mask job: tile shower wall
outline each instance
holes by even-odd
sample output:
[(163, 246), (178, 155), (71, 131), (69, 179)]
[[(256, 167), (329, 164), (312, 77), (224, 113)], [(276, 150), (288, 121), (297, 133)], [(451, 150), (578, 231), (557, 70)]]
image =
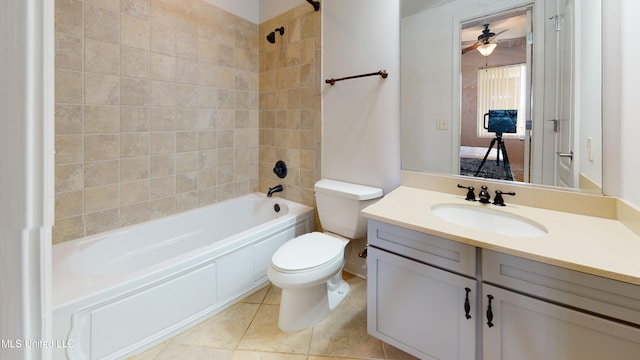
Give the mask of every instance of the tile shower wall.
[[(65, 241), (164, 216), (259, 190), (259, 117), (270, 118), (269, 148), (265, 164), (282, 155), (287, 157), (295, 174), (302, 174), (302, 161), (314, 163), (313, 147), (304, 156), (300, 144), (305, 141), (304, 149), (317, 142), (316, 138), (302, 138), (303, 126), (313, 133), (317, 106), (303, 105), (310, 110), (302, 114), (302, 93), (304, 88), (292, 91), (292, 86), (310, 81), (288, 70), (293, 67), (315, 66), (314, 43), (308, 51), (306, 42), (308, 30), (303, 17), (292, 21), (290, 39), (293, 50), (282, 58), (282, 42), (265, 54), (271, 59), (262, 76), (273, 82), (267, 115), (259, 116), (259, 54), (266, 41), (256, 25), (199, 0), (55, 0), (56, 69), (55, 94), (56, 167), (54, 243)], [(314, 176), (313, 167), (304, 166), (305, 174), (296, 176), (295, 186), (302, 188), (300, 177)], [(290, 133), (300, 132), (297, 142)]]
[[(284, 190), (281, 196), (311, 206), (316, 206), (313, 190), (314, 184), (320, 177), (321, 115), (320, 79), (321, 69), (321, 14), (305, 3), (260, 25), (258, 42), (260, 51), (260, 146), (259, 190), (265, 192), (270, 187), (283, 183)], [(288, 167), (288, 174), (285, 179), (280, 179), (272, 172), (276, 160), (284, 160)], [(283, 36), (277, 33), (274, 45), (266, 41), (267, 34), (282, 26), (286, 29)]]

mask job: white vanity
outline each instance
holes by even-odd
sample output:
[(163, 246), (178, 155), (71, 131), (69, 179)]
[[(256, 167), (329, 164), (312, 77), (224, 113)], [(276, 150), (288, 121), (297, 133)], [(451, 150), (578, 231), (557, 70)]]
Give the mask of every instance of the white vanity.
[[(640, 237), (616, 219), (571, 213), (507, 203), (504, 208), (464, 201), (464, 191), (460, 195), (402, 186), (362, 213), (369, 218), (368, 237), (368, 332), (374, 336), (422, 359), (640, 359)], [(433, 214), (432, 209), (440, 204), (477, 207), (524, 218), (544, 227), (546, 234), (534, 237), (506, 235), (453, 223)]]

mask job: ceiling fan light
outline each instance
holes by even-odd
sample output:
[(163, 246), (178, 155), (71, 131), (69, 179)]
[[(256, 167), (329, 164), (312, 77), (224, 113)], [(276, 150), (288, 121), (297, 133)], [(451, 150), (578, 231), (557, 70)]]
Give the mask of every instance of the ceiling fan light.
[(492, 43), (486, 43), (488, 44), (483, 44), (477, 47), (477, 50), (484, 56), (489, 56), (493, 52), (497, 45), (498, 44)]

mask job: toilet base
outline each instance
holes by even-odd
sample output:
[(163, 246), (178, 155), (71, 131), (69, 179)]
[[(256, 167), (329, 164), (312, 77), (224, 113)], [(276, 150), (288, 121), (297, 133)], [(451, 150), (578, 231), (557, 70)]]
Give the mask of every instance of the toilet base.
[(308, 287), (300, 288), (283, 288), (281, 294), (281, 299), (278, 326), (282, 331), (293, 331), (302, 329), (312, 325), (324, 319), (345, 299), (349, 292), (349, 285), (342, 278), (342, 271), (326, 282)]

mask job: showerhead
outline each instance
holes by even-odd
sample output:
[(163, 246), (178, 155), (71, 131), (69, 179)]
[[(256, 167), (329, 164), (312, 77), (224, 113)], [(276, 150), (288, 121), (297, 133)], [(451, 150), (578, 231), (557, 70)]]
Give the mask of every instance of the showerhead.
[(275, 32), (279, 32), (281, 36), (284, 34), (284, 27), (279, 27), (281, 28), (276, 28), (273, 32), (269, 33), (266, 37), (269, 42), (273, 44), (274, 42), (275, 44)]
[(275, 32), (270, 32), (272, 33), (269, 33), (266, 37), (269, 43), (270, 43), (274, 44), (275, 42)]

